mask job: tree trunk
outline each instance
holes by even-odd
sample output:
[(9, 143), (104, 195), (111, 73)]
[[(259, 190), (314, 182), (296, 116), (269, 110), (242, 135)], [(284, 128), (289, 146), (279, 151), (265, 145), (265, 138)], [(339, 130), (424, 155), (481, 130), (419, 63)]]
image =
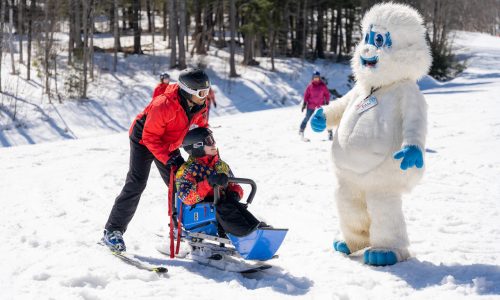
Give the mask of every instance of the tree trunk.
[(19, 63), (21, 64), (25, 63), (23, 61), (23, 40), (24, 30), (23, 21), (24, 23), (23, 17), (25, 6), (25, 1), (26, 0), (22, 1), (18, 0), (18, 30), (19, 50)]
[(191, 54), (192, 55), (193, 55), (195, 50), (197, 54), (203, 54), (204, 50), (202, 46), (203, 42), (203, 38), (202, 33), (203, 35), (202, 14), (202, 8), (200, 2), (200, 0), (195, 0), (195, 17), (194, 15), (195, 23), (195, 29), (193, 34), (194, 42)]
[[(5, 1), (7, 0), (0, 0), (0, 66), (2, 66), (3, 51), (4, 33), (4, 27), (5, 17), (4, 19), (6, 9), (5, 5)], [(1, 70), (0, 72), (0, 93), (3, 92), (2, 87), (2, 83)]]
[(141, 28), (139, 22), (139, 16), (141, 8), (141, 5), (140, 0), (133, 0), (132, 4), (133, 8), (133, 13), (132, 24), (134, 35), (134, 54), (142, 54), (141, 45)]
[(89, 5), (88, 1), (92, 1), (90, 0), (83, 0), (83, 29), (84, 33), (83, 46), (83, 85), (82, 89), (81, 98), (86, 99), (87, 99), (87, 86), (88, 82), (87, 82), (88, 60), (88, 19)]
[(151, 33), (152, 31), (152, 22), (151, 5), (151, 0), (146, 0), (146, 9), (148, 25), (148, 32)]
[(94, 21), (95, 5), (95, 1), (91, 0), (90, 6), (89, 17), (90, 41), (89, 50), (89, 54), (90, 72), (89, 70), (90, 76), (90, 78), (93, 82), (94, 78), (94, 42)]
[(184, 0), (180, 0), (179, 11), (179, 32), (178, 36), (179, 50), (179, 60), (178, 69), (182, 70), (186, 68), (186, 60), (185, 41), (184, 41), (186, 34), (186, 3)]
[(325, 19), (323, 17), (324, 7), (321, 5), (316, 7), (318, 8), (317, 13), (318, 19), (316, 31), (316, 41), (315, 58), (317, 58), (324, 59), (325, 57), (324, 53), (323, 36), (324, 24), (323, 20)]
[(229, 77), (237, 77), (238, 75), (236, 71), (235, 64), (235, 50), (236, 44), (235, 46), (236, 26), (236, 14), (235, 1), (237, 0), (230, 0), (230, 72)]
[(163, 37), (163, 41), (165, 41), (167, 40), (166, 36), (167, 38), (167, 15), (168, 11), (167, 10), (167, 6), (168, 2), (165, 0), (163, 1), (162, 2), (162, 9), (163, 15), (162, 13), (163, 26), (162, 31)]
[(342, 22), (342, 17), (343, 13), (342, 12), (342, 8), (339, 7), (338, 12), (337, 20), (338, 24), (337, 23), (338, 29), (338, 43), (337, 60), (338, 62), (341, 61), (342, 57), (343, 37), (343, 33), (342, 28), (343, 27)]
[(33, 16), (36, 6), (36, 0), (31, 0), (30, 3), (30, 7), (28, 13), (28, 39), (27, 44), (28, 42), (27, 49), (27, 57), (28, 55), (27, 62), (27, 80), (30, 80), (31, 70), (31, 54), (32, 42), (33, 20)]
[(153, 74), (156, 75), (156, 67), (155, 48), (155, 1), (153, 0), (152, 5), (152, 10), (151, 8), (152, 14), (152, 46), (153, 70)]
[(302, 35), (303, 39), (302, 48), (302, 61), (304, 62), (306, 57), (307, 37), (307, 26), (308, 22), (307, 17), (307, 0), (304, 0), (303, 13), (303, 22)]
[[(73, 5), (74, 0), (70, 0), (69, 2), (70, 2), (68, 6), (69, 26), (68, 50), (68, 65), (72, 65), (73, 59), (73, 55), (75, 39), (74, 40), (75, 34), (74, 32), (75, 28), (75, 20), (74, 9), (73, 11), (74, 3)], [(28, 21), (31, 22), (31, 20)]]
[[(13, 16), (14, 0), (11, 0), (11, 4), (9, 6), (9, 50), (11, 58), (11, 65), (12, 69), (11, 74), (16, 74), (15, 65), (14, 55), (13, 36), (14, 18)], [(4, 0), (7, 1), (9, 0)]]
[(170, 68), (175, 68), (177, 65), (177, 46), (176, 48), (177, 42), (176, 44), (177, 36), (177, 17), (176, 4), (176, 0), (168, 0), (169, 2), (169, 17), (170, 45), (171, 49), (170, 60)]
[(74, 39), (76, 44), (75, 47), (77, 49), (82, 50), (83, 46), (82, 35), (81, 37), (82, 27), (81, 15), (82, 17), (81, 10), (81, 1), (83, 0), (72, 0), (73, 9), (74, 9), (75, 20), (74, 35), (75, 33)]
[(117, 68), (117, 54), (120, 48), (120, 40), (119, 31), (118, 10), (118, 0), (113, 0), (113, 5), (114, 23), (113, 27), (114, 31), (114, 49), (113, 68), (113, 72), (116, 72)]

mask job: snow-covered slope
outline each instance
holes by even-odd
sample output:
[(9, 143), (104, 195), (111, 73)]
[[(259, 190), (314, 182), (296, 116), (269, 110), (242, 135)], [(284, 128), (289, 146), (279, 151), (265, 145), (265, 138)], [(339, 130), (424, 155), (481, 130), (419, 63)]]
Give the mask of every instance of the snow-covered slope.
[(414, 259), (389, 267), (374, 268), (363, 265), (360, 256), (349, 258), (332, 251), (332, 240), (340, 234), (333, 196), (334, 179), (330, 166), (329, 145), (325, 134), (314, 134), (307, 128), (310, 144), (299, 141), (297, 131), (302, 116), (298, 106), (213, 118), (214, 132), (223, 159), (229, 163), (237, 176), (252, 178), (258, 183), (257, 195), (250, 209), (271, 224), (291, 229), (272, 268), (252, 278), (166, 258), (154, 250), (158, 232), (166, 232), (167, 222), (166, 189), (156, 170), (152, 170), (149, 184), (125, 236), (130, 251), (155, 258), (170, 269), (166, 278), (123, 264), (97, 244), (114, 199), (121, 189), (128, 168), (128, 136), (124, 133), (93, 138), (0, 149), (0, 196), (2, 207), (0, 211), (0, 299), (11, 299), (242, 299), (401, 299), (498, 299), (500, 295), (500, 157), (500, 101), (500, 40), (494, 37), (471, 33), (460, 36), (470, 43), (469, 69), (460, 77), (448, 83), (425, 88), (424, 92), (429, 105), (429, 131), (426, 160), (427, 172), (421, 184), (405, 198), (404, 207)]
[[(0, 147), (4, 147), (72, 139), (89, 138), (126, 131), (134, 117), (150, 102), (153, 90), (158, 82), (158, 74), (163, 71), (168, 71), (174, 81), (178, 78), (179, 70), (168, 70), (170, 50), (166, 50), (166, 42), (156, 42), (155, 56), (152, 55), (150, 37), (144, 36), (142, 40), (146, 55), (130, 55), (125, 57), (120, 53), (117, 73), (112, 73), (112, 56), (108, 53), (95, 53), (95, 79), (89, 82), (88, 99), (84, 101), (70, 100), (63, 84), (75, 73), (67, 69), (67, 60), (65, 52), (59, 53), (58, 89), (64, 100), (61, 105), (55, 96), (51, 104), (43, 91), (44, 78), (36, 77), (37, 69), (33, 68), (32, 81), (26, 81), (25, 66), (20, 68), (21, 76), (10, 76), (10, 56), (4, 55), (1, 68), (3, 94), (0, 94)], [(216, 94), (217, 108), (211, 110), (211, 115), (218, 116), (298, 105), (314, 70), (318, 70), (329, 79), (329, 87), (337, 89), (342, 94), (348, 91), (347, 77), (351, 72), (348, 64), (334, 64), (327, 60), (319, 60), (315, 63), (307, 62), (303, 63), (300, 59), (276, 59), (276, 72), (271, 72), (270, 60), (266, 58), (259, 58), (261, 65), (257, 67), (236, 66), (240, 77), (229, 79), (228, 52), (212, 47), (207, 56), (191, 56), (188, 61), (191, 67), (199, 65), (205, 66)], [(113, 40), (108, 34), (97, 36), (96, 46), (112, 48)], [(122, 37), (122, 43), (132, 45), (132, 37)], [(58, 34), (61, 44), (67, 39), (67, 35)], [(241, 57), (237, 56), (237, 60), (241, 62)]]

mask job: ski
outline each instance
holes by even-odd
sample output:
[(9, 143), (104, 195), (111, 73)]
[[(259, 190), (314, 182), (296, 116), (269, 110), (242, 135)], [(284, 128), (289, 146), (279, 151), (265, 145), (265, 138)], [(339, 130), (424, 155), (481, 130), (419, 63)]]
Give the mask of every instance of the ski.
[(126, 263), (139, 269), (157, 273), (160, 274), (164, 274), (168, 272), (168, 270), (166, 267), (158, 266), (153, 266), (149, 264), (142, 261), (136, 257), (136, 255), (124, 252), (116, 251), (113, 250), (109, 248), (101, 241), (99, 241), (98, 244), (105, 247), (115, 256), (121, 260), (121, 261)]
[(139, 269), (157, 273), (160, 274), (164, 274), (168, 272), (168, 270), (166, 267), (158, 266), (152, 266), (149, 264), (143, 262), (135, 257), (135, 255), (123, 252), (111, 251), (112, 254), (117, 257), (124, 262), (135, 267)]

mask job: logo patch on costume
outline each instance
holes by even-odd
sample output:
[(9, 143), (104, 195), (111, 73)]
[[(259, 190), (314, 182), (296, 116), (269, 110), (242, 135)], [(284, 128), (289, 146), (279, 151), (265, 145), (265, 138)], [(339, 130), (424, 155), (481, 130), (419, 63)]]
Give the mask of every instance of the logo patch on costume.
[(375, 96), (370, 96), (362, 101), (356, 105), (356, 112), (359, 114), (363, 113), (363, 112), (372, 108), (378, 104), (378, 102)]

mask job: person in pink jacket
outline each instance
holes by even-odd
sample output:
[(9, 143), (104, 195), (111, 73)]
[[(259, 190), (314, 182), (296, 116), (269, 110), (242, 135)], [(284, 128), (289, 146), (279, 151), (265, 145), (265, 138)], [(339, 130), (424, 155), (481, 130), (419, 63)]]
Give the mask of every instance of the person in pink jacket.
[(328, 89), (325, 83), (321, 79), (321, 75), (319, 71), (315, 71), (313, 74), (312, 80), (307, 87), (304, 96), (304, 101), (302, 107), (302, 112), (307, 108), (306, 114), (300, 126), (299, 134), (304, 140), (304, 131), (309, 120), (317, 108), (321, 107), (323, 105), (329, 105), (330, 94)]

